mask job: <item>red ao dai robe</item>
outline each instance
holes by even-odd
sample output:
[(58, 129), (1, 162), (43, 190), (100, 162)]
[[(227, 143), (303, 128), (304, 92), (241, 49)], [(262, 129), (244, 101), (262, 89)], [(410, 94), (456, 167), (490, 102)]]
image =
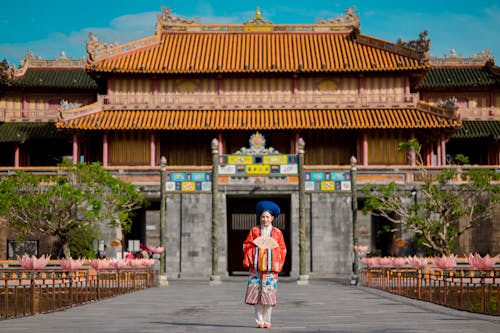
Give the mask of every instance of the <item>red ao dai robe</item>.
[(266, 305), (276, 305), (276, 296), (278, 277), (278, 273), (282, 271), (287, 251), (282, 232), (277, 227), (272, 227), (270, 235), (278, 244), (278, 247), (273, 249), (260, 249), (252, 242), (263, 234), (260, 226), (251, 228), (247, 237), (243, 244), (243, 252), (244, 254), (243, 265), (250, 270), (247, 286), (245, 301), (246, 304), (253, 305), (260, 303)]

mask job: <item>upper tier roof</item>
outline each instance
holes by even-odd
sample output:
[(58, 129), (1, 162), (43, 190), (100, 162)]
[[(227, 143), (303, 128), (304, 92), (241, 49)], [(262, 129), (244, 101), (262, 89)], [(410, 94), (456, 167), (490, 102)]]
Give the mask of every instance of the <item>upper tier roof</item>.
[(500, 86), (500, 71), (499, 67), (495, 65), (494, 60), (487, 49), (469, 58), (462, 58), (457, 56), (453, 50), (451, 53), (443, 58), (430, 57), (431, 68), (417, 86), (417, 88), (428, 88), (432, 89), (437, 88), (448, 88), (496, 86)]
[(452, 87), (470, 87), (500, 85), (500, 75), (495, 75), (486, 67), (469, 66), (471, 67), (458, 67), (436, 68), (431, 68), (422, 81), (417, 86), (417, 88), (429, 88)]
[(241, 25), (200, 24), (196, 21), (180, 18), (171, 14), (169, 9), (164, 9), (158, 16), (157, 30), (155, 35), (129, 43), (121, 45), (99, 43), (96, 34), (90, 34), (90, 39), (87, 43), (89, 62), (87, 69), (98, 72), (135, 73), (251, 73), (274, 72), (278, 73), (291, 72), (366, 72), (412, 70), (421, 70), (427, 68), (427, 53), (430, 41), (426, 38), (427, 33), (422, 33), (417, 41), (393, 43), (360, 34), (358, 15), (351, 9), (346, 10), (346, 15), (309, 25), (289, 25), (273, 24), (263, 19), (258, 11), (254, 19)]

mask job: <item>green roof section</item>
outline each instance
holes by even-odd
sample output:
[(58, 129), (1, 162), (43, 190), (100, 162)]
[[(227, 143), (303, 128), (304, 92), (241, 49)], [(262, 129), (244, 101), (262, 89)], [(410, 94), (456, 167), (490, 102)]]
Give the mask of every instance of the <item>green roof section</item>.
[(452, 137), (454, 139), (469, 139), (488, 138), (492, 138), (496, 140), (500, 139), (500, 121), (462, 121), (462, 128), (453, 134)]
[(85, 89), (90, 90), (97, 89), (97, 84), (84, 68), (28, 68), (25, 74), (20, 77), (11, 80), (11, 84), (18, 87), (45, 88)]
[(8, 122), (0, 124), (0, 143), (15, 142), (22, 142), (31, 139), (56, 138), (63, 138), (66, 136), (58, 130), (53, 122)]
[(423, 79), (417, 86), (417, 88), (430, 88), (453, 87), (464, 87), (485, 86), (500, 85), (500, 75), (496, 75), (490, 71), (490, 69), (486, 66), (474, 66), (466, 67), (445, 67), (433, 68), (431, 67)]

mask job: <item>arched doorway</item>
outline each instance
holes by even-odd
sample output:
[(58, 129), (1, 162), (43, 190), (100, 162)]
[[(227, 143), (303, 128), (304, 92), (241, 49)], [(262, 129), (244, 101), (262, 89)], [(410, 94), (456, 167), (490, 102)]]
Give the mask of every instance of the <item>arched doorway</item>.
[(281, 213), (277, 220), (273, 221), (273, 225), (279, 228), (283, 233), (288, 252), (281, 275), (289, 276), (291, 268), (291, 262), (290, 223), (291, 219), (290, 208), (290, 196), (261, 196), (257, 197), (239, 196), (227, 196), (227, 217), (228, 271), (229, 275), (246, 275), (248, 271), (242, 264), (243, 257), (242, 246), (250, 228), (258, 224), (258, 220), (255, 213), (255, 207), (258, 202), (262, 200), (272, 200), (280, 207)]

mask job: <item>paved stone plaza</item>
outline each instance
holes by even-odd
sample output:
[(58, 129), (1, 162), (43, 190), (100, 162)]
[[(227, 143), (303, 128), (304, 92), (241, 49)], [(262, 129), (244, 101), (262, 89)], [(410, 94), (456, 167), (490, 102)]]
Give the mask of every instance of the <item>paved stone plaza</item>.
[[(257, 332), (266, 330), (256, 328), (253, 318), (253, 307), (242, 304), (245, 288), (245, 278), (233, 278), (217, 286), (209, 286), (208, 281), (177, 280), (169, 281), (168, 287), (154, 288), (108, 299), (59, 312), (3, 321), (0, 322), (0, 332), (92, 333), (121, 332)], [(328, 280), (311, 280), (308, 286), (298, 286), (295, 280), (281, 279), (278, 294), (278, 304), (273, 313), (273, 332), (413, 332), (454, 332), (500, 332), (500, 317), (473, 314), (414, 300), (367, 288), (350, 286)]]

